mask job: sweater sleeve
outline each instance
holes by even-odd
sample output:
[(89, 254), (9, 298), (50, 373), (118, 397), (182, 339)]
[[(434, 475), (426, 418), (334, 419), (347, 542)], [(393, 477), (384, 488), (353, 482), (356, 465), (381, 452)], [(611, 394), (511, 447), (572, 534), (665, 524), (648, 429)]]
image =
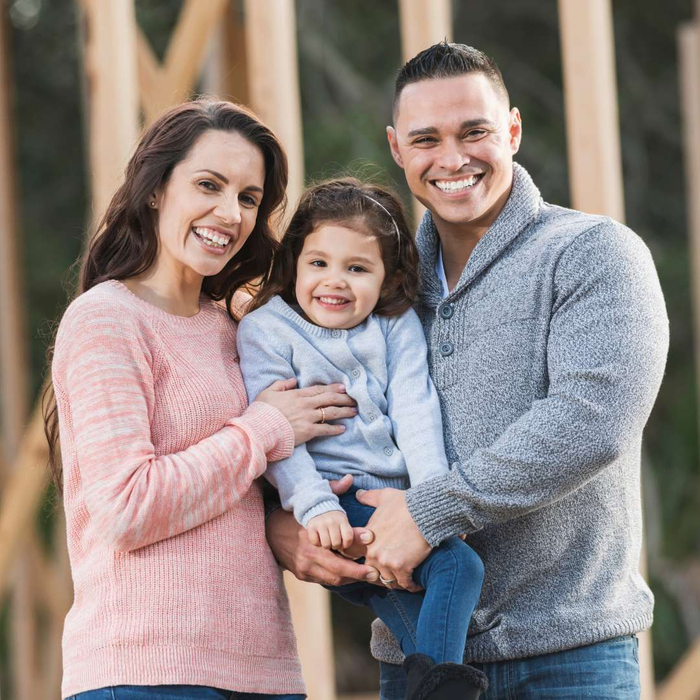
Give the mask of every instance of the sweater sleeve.
[[(311, 518), (332, 510), (343, 510), (337, 497), (332, 493), (329, 483), (317, 471), (314, 462), (305, 445), (299, 445), (294, 450), (292, 456), (270, 464), (265, 474), (266, 479), (278, 489), (282, 506), (286, 510), (292, 511), (300, 524), (306, 527)], [(273, 340), (284, 336), (276, 333), (272, 325), (275, 318), (267, 316), (268, 324), (259, 323), (256, 316), (245, 316), (238, 327), (237, 342), (240, 364), (249, 397), (256, 396), (275, 381), (295, 376), (291, 361), (291, 346), (286, 347)]]
[(150, 423), (154, 408), (153, 356), (128, 313), (121, 314), (103, 305), (78, 304), (68, 312), (57, 341), (53, 370), (56, 390), (66, 404), (74, 457), (77, 461), (86, 505), (98, 533), (117, 551), (130, 551), (182, 533), (211, 520), (233, 507), (248, 491), (252, 483), (266, 468), (266, 456), (286, 456), (292, 451), (293, 439), (288, 421), (277, 410), (264, 404), (253, 404), (240, 416), (232, 418), (214, 434), (176, 453), (157, 456), (152, 442)]
[(388, 386), (387, 390), (388, 414), (392, 423), (397, 444), (405, 459), (411, 485), (415, 486), (433, 477), (446, 475), (449, 471), (445, 450), (440, 404), (436, 389), (430, 377), (427, 359), (427, 345), (420, 320), (414, 310), (410, 310), (390, 322), (387, 338)]
[(662, 380), (669, 340), (668, 321), (661, 289), (650, 253), (641, 240), (624, 227), (609, 220), (579, 235), (560, 257), (554, 279), (555, 288), (547, 347), (548, 393), (503, 432), (491, 446), (477, 450), (451, 473), (408, 490), (407, 506), (425, 538), (432, 546), (459, 532), (467, 533), (535, 511), (576, 491), (638, 444)]

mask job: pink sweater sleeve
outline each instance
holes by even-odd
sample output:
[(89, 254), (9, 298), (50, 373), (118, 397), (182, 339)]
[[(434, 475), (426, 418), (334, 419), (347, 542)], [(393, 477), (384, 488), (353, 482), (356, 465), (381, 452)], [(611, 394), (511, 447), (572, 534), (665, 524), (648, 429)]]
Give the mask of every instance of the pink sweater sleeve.
[(129, 551), (174, 536), (211, 520), (231, 508), (249, 489), (253, 481), (265, 471), (267, 460), (287, 457), (293, 451), (293, 432), (281, 412), (267, 404), (253, 402), (241, 416), (233, 417), (214, 434), (177, 453), (156, 456), (151, 438), (151, 421), (154, 399), (153, 356), (132, 319), (113, 313), (96, 313), (93, 307), (73, 314), (57, 340), (54, 370), (56, 391), (64, 394), (86, 505), (98, 531), (116, 550)]

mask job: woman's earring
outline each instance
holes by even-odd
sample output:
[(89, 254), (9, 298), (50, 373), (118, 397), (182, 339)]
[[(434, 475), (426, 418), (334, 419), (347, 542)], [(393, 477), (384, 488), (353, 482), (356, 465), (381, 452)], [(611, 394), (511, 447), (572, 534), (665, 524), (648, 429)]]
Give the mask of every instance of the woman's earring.
[(149, 204), (151, 208), (155, 208), (156, 206), (156, 201), (154, 200), (152, 201), (150, 201)]

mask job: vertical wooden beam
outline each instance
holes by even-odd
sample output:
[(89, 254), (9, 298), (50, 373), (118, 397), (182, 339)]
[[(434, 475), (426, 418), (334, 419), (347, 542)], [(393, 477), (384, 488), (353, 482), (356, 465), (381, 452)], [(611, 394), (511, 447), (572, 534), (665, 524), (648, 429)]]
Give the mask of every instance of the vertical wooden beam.
[[(610, 0), (559, 0), (558, 4), (562, 50), (569, 172), (572, 204), (574, 208), (593, 214), (607, 215), (623, 223), (625, 214), (620, 142), (612, 10)], [(651, 636), (648, 631), (640, 635), (640, 665), (642, 689), (642, 700), (652, 700), (655, 696)], [(646, 554), (643, 548), (640, 566), (641, 573), (646, 577)]]
[(211, 50), (204, 68), (203, 87), (205, 92), (241, 104), (249, 104), (245, 26), (243, 19), (242, 0), (231, 0), (228, 10), (216, 31), (211, 43)]
[(95, 221), (102, 215), (123, 177), (124, 169), (139, 134), (137, 69), (136, 58), (136, 22), (134, 12), (134, 0), (82, 0), (86, 22), (86, 38), (85, 59), (88, 82), (90, 141), (90, 162), (93, 186), (93, 209)]
[(290, 169), (288, 196), (290, 204), (294, 206), (303, 189), (304, 179), (304, 161), (298, 67), (294, 0), (244, 0), (248, 73), (249, 104), (281, 140), (287, 152)]
[[(695, 338), (695, 362), (696, 372), (700, 372), (700, 124), (698, 117), (700, 106), (700, 21), (700, 12), (698, 12), (696, 22), (680, 26), (678, 33), (679, 67), (682, 116), (682, 130), (684, 142), (684, 157), (691, 266), (691, 285), (693, 296), (694, 330)], [(698, 401), (700, 404), (700, 374), (698, 374)]]
[[(452, 15), (451, 0), (399, 0), (401, 41), (403, 62), (406, 62), (428, 47), (443, 40), (452, 41)], [(413, 219), (417, 226), (426, 210), (418, 200), (413, 199)]]
[[(700, 370), (700, 122), (697, 117), (700, 112), (700, 0), (695, 1), (695, 21), (680, 26), (678, 33), (678, 41), (682, 127), (684, 146), (684, 157), (691, 266), (691, 284), (693, 299), (694, 333), (695, 337), (694, 346), (696, 371)], [(700, 696), (700, 639), (696, 639), (691, 647), (660, 687), (659, 700), (697, 700)], [(700, 403), (700, 378), (698, 384), (698, 400)]]
[[(12, 122), (11, 78), (9, 64), (8, 29), (6, 21), (6, 7), (0, 8), (0, 385), (2, 429), (1, 433), (3, 453), (0, 457), (3, 464), (13, 463), (18, 450), (28, 411), (28, 351), (24, 316), (25, 302), (21, 279), (22, 262), (18, 244), (16, 172), (14, 137)], [(38, 669), (34, 590), (27, 557), (21, 557), (15, 566), (13, 581), (12, 612), (13, 670), (16, 700), (34, 700), (37, 691), (36, 674)], [(0, 486), (8, 482), (9, 473), (0, 473)]]
[(622, 177), (612, 15), (610, 0), (559, 0), (559, 13), (562, 48), (569, 173), (573, 207), (589, 213), (607, 215), (619, 221), (624, 221), (625, 216)]
[[(27, 342), (24, 318), (25, 299), (22, 288), (21, 277), (22, 263), (18, 248), (18, 234), (16, 204), (18, 195), (15, 185), (17, 180), (13, 129), (12, 125), (11, 80), (9, 66), (8, 28), (6, 24), (6, 8), (2, 6), (0, 13), (0, 393), (2, 425), (2, 453), (0, 458), (7, 466), (13, 461), (18, 448), (28, 411), (28, 391)], [(1, 485), (7, 474), (0, 474)]]
[[(304, 159), (300, 101), (294, 0), (245, 0), (244, 7), (250, 105), (279, 137), (286, 150), (289, 160), (290, 176), (287, 194), (292, 208), (302, 192), (304, 177)], [(329, 594), (319, 586), (301, 583), (289, 574), (285, 578), (289, 596), (309, 700), (334, 700), (336, 695), (333, 658)]]

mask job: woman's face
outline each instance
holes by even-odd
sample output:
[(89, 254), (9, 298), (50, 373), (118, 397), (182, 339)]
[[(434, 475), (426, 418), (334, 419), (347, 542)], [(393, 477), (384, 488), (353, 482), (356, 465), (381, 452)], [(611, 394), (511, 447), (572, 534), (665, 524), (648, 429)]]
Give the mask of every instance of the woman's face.
[(187, 281), (218, 274), (241, 248), (254, 228), (259, 206), (262, 200), (265, 172), (263, 155), (259, 148), (237, 133), (210, 129), (196, 140), (185, 159), (175, 166), (167, 183), (156, 192), (157, 230), (160, 244), (156, 266), (166, 268)]

